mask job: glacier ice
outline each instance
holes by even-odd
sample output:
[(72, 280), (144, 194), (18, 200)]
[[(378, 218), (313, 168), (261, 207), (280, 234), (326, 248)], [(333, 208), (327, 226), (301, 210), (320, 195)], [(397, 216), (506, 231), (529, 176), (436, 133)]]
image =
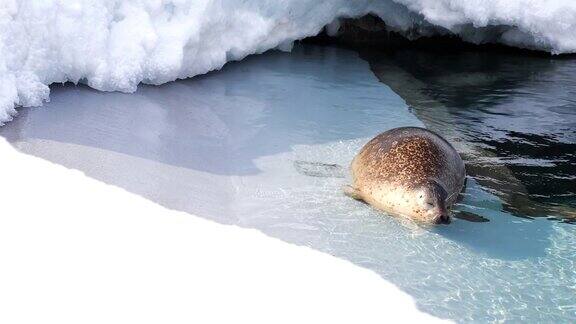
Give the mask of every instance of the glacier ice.
[(82, 82), (98, 90), (133, 92), (139, 83), (159, 84), (204, 73), (220, 68), (227, 62), (275, 48), (289, 50), (293, 41), (315, 35), (328, 25), (333, 29), (338, 26), (337, 19), (344, 17), (358, 17), (371, 13), (381, 17), (392, 30), (402, 32), (418, 30), (421, 34), (436, 33), (454, 33), (472, 42), (501, 42), (511, 45), (545, 50), (556, 54), (576, 52), (576, 2), (569, 0), (534, 1), (520, 0), (314, 0), (99, 0), (2, 0), (0, 4), (0, 122), (9, 120), (17, 106), (37, 106), (49, 98), (49, 85), (56, 82)]

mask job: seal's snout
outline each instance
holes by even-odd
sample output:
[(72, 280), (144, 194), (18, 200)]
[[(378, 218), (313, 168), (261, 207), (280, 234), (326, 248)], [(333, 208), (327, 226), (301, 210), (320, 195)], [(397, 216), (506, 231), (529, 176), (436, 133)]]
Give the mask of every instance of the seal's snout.
[(451, 221), (449, 216), (446, 214), (441, 214), (436, 220), (436, 224), (450, 224)]

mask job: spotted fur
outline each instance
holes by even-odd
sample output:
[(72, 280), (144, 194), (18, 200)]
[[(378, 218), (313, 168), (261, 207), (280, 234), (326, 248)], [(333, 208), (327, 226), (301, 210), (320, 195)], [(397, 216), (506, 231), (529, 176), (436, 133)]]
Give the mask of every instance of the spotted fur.
[(420, 188), (427, 186), (433, 186), (445, 191), (446, 198), (445, 205), (448, 209), (455, 201), (464, 184), (465, 178), (465, 166), (459, 155), (448, 142), (436, 134), (423, 128), (406, 127), (393, 129), (378, 135), (366, 144), (352, 162), (351, 167), (353, 182), (349, 192), (353, 192), (356, 197), (363, 200), (377, 208), (393, 214), (398, 214), (424, 222), (429, 222), (427, 214), (416, 201), (415, 192)]

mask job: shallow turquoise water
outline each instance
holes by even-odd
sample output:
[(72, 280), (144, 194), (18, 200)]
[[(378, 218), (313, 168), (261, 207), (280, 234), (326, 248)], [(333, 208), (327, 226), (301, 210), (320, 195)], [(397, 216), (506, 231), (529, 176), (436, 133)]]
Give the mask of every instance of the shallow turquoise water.
[[(464, 201), (457, 208), (485, 217), (490, 222), (476, 223), (456, 219), (452, 224), (428, 230), (420, 229), (379, 213), (342, 195), (339, 188), (348, 180), (335, 177), (312, 177), (299, 173), (294, 163), (300, 161), (347, 164), (362, 145), (377, 133), (393, 127), (415, 125), (442, 129), (450, 139), (465, 134), (456, 146), (487, 164), (494, 156), (475, 149), (474, 128), (461, 129), (439, 117), (453, 115), (446, 101), (436, 99), (428, 108), (439, 108), (431, 116), (422, 104), (427, 97), (413, 89), (391, 84), (403, 99), (376, 78), (369, 64), (352, 51), (307, 45), (296, 48), (293, 53), (269, 53), (229, 65), (219, 72), (158, 87), (143, 87), (135, 94), (101, 93), (84, 87), (66, 86), (54, 87), (50, 103), (41, 108), (21, 110), (20, 115), (0, 131), (19, 150), (83, 171), (89, 176), (123, 188), (166, 206), (220, 222), (258, 229), (273, 237), (326, 252), (373, 270), (414, 296), (421, 309), (437, 316), (462, 322), (511, 321), (568, 322), (576, 320), (576, 226), (544, 218), (522, 219), (503, 192), (509, 189), (492, 185), (485, 179), (497, 181), (502, 171), (519, 186), (525, 183), (503, 163), (495, 163), (494, 173), (476, 173), (469, 180)], [(407, 81), (428, 84), (424, 77), (416, 77)], [(485, 121), (470, 123), (481, 129), (490, 122)], [(392, 61), (393, 65), (406, 71), (400, 63)], [(401, 70), (393, 78), (399, 81)]]

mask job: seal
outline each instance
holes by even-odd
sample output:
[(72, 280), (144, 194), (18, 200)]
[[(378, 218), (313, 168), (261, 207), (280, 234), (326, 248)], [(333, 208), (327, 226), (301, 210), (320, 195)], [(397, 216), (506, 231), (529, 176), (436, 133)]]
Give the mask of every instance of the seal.
[(460, 156), (450, 143), (435, 133), (423, 128), (413, 127), (404, 127), (392, 129), (380, 134), (368, 142), (351, 162), (352, 184), (344, 187), (344, 192), (352, 198), (364, 201), (377, 209), (384, 211), (390, 214), (409, 218), (419, 223), (428, 224), (450, 224), (449, 208), (453, 205), (464, 186), (466, 177), (465, 166)]

